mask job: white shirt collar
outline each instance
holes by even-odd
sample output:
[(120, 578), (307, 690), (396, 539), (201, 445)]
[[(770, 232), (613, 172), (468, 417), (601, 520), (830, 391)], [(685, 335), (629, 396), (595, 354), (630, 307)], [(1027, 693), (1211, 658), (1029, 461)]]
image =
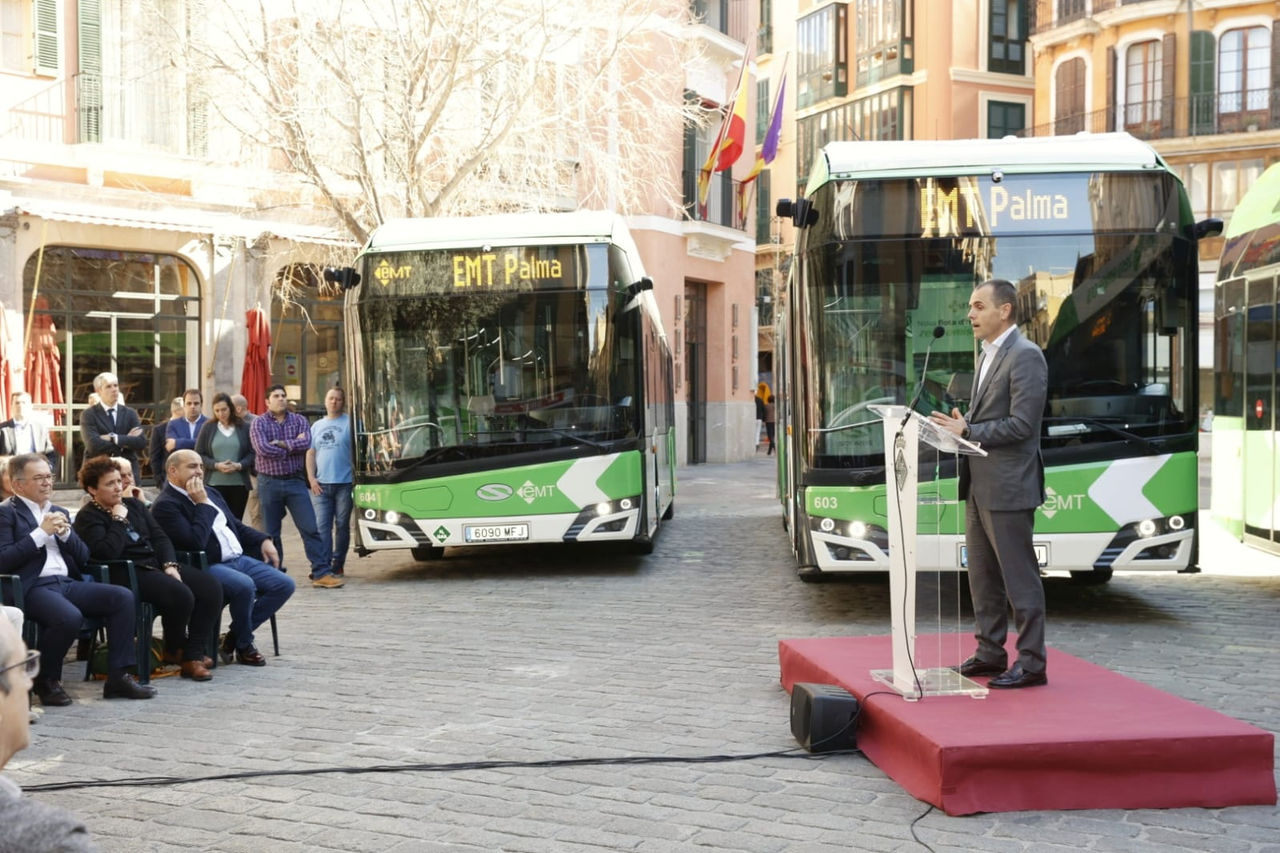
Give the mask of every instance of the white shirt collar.
[(982, 350), (989, 355), (995, 350), (1000, 348), (1016, 327), (1016, 325), (1011, 325), (992, 342), (982, 341)]
[(41, 519), (45, 513), (49, 511), (52, 506), (51, 502), (47, 502), (42, 506), (39, 505), (22, 495), (15, 494), (14, 496), (22, 500), (27, 506), (37, 520)]

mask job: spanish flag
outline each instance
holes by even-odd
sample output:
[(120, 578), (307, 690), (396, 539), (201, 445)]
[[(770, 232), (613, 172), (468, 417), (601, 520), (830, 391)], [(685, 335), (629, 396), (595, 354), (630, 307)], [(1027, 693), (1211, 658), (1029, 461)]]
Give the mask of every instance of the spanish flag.
[(750, 43), (748, 48), (743, 60), (738, 86), (728, 115), (722, 124), (715, 143), (710, 149), (706, 161), (699, 172), (698, 181), (698, 204), (704, 215), (712, 173), (730, 168), (744, 150), (746, 138), (746, 117), (748, 98)]

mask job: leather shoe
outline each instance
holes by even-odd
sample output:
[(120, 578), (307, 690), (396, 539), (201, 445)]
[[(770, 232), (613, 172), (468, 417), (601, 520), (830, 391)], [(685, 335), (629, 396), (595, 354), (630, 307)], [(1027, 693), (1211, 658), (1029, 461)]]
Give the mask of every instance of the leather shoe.
[(266, 658), (252, 645), (236, 650), (235, 655), (237, 662), (245, 665), (256, 666), (266, 666)]
[(964, 677), (993, 676), (1002, 674), (1005, 670), (1005, 664), (1000, 664), (983, 661), (975, 656), (968, 659), (952, 669)]
[(61, 682), (57, 680), (39, 680), (32, 686), (35, 692), (43, 706), (68, 706), (74, 703), (66, 692)]
[(180, 676), (197, 681), (208, 681), (212, 679), (212, 674), (206, 665), (201, 661), (198, 660), (194, 661), (184, 661), (181, 663)]
[(1048, 684), (1046, 672), (1034, 672), (1026, 671), (1022, 668), (1020, 663), (1015, 663), (1011, 669), (991, 679), (988, 683), (989, 688), (1004, 689), (1012, 689), (1044, 685)]
[(105, 699), (117, 698), (138, 699), (149, 699), (154, 697), (157, 692), (153, 686), (140, 684), (132, 674), (126, 673), (119, 673), (108, 677), (104, 684), (103, 695)]

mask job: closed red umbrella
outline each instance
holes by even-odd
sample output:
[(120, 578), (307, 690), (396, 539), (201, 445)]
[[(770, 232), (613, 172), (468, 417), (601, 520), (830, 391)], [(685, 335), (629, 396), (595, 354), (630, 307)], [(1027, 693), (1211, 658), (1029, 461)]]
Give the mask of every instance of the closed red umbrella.
[(54, 423), (62, 424), (64, 414), (61, 407), (64, 403), (61, 378), (61, 358), (56, 336), (56, 328), (50, 316), (37, 313), (30, 321), (30, 336), (27, 342), (25, 365), (25, 385), (34, 405), (49, 405), (54, 407)]
[(10, 356), (11, 344), (7, 314), (2, 303), (0, 303), (0, 420), (6, 420), (10, 417), (9, 406), (11, 395), (14, 389), (14, 368)]
[(258, 307), (247, 311), (246, 318), (249, 337), (242, 373), (241, 394), (246, 398), (249, 410), (258, 415), (266, 412), (265, 398), (266, 390), (270, 384), (270, 354), (271, 336), (269, 320), (266, 314)]

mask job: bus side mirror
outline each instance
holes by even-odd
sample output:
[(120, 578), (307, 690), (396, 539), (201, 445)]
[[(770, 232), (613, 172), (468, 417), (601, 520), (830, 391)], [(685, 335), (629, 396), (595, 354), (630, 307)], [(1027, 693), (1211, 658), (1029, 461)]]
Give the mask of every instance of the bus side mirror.
[(338, 284), (342, 290), (348, 290), (358, 285), (361, 280), (361, 276), (354, 268), (348, 267), (341, 268), (333, 267), (324, 268), (323, 277), (326, 282)]
[(651, 291), (655, 288), (653, 281), (649, 276), (645, 276), (640, 279), (627, 286), (625, 291), (628, 302), (643, 291)]
[(802, 228), (815, 224), (818, 220), (818, 213), (809, 200), (804, 198), (800, 198), (795, 200), (781, 199), (776, 203), (775, 212), (780, 218), (789, 218), (797, 228)]
[(1196, 240), (1202, 240), (1208, 238), (1220, 236), (1223, 231), (1223, 221), (1218, 218), (1207, 218), (1194, 224), (1194, 235)]

